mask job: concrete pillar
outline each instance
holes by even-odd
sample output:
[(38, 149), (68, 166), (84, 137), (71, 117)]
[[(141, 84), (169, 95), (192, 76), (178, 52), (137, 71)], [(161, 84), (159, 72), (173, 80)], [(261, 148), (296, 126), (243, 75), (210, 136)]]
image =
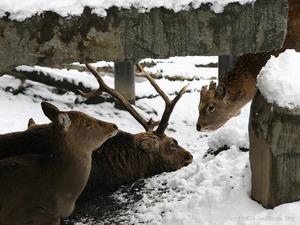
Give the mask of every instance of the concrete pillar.
[(219, 56), (218, 69), (218, 75), (220, 81), (221, 76), (222, 76), (234, 68), (237, 58), (236, 56), (230, 55), (221, 55), (223, 56)]
[(134, 67), (134, 63), (128, 60), (124, 60), (126, 61), (121, 61), (115, 62), (115, 67), (114, 65), (115, 71), (115, 80), (114, 78), (115, 89), (125, 97), (131, 104), (135, 104), (135, 78)]

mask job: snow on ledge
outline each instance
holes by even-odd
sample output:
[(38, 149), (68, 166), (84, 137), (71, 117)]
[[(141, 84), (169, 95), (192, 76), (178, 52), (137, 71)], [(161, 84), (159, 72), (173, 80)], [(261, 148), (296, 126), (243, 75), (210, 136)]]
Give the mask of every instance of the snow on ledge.
[(65, 17), (68, 16), (76, 16), (80, 15), (86, 6), (92, 8), (94, 13), (98, 14), (99, 16), (106, 17), (106, 9), (115, 6), (119, 8), (123, 8), (128, 9), (132, 7), (137, 8), (140, 12), (144, 12), (148, 11), (152, 8), (164, 7), (168, 9), (172, 9), (176, 12), (189, 9), (190, 7), (199, 8), (201, 4), (207, 3), (211, 3), (211, 9), (217, 13), (221, 13), (226, 5), (230, 3), (237, 2), (241, 4), (254, 3), (256, 0), (51, 0), (53, 1), (45, 0), (0, 0), (0, 17), (4, 17), (8, 11), (10, 14), (10, 19), (21, 21), (36, 14), (40, 14), (44, 11), (53, 11)]
[(271, 58), (263, 68), (258, 76), (257, 80), (257, 84), (260, 91), (265, 98), (269, 103), (275, 103), (279, 106), (285, 108), (292, 109), (296, 107), (300, 107), (300, 53), (290, 49), (282, 53), (277, 57), (272, 56)]

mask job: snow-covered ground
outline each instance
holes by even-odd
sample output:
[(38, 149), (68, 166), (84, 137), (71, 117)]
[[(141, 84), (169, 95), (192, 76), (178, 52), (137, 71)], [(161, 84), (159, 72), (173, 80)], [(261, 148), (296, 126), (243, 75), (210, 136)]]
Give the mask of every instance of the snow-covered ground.
[[(146, 179), (143, 187), (137, 191), (142, 197), (124, 210), (119, 216), (121, 224), (132, 224), (209, 225), (296, 225), (300, 223), (300, 202), (281, 205), (272, 210), (265, 209), (250, 198), (251, 181), (251, 172), (249, 162), (249, 154), (238, 150), (238, 147), (248, 147), (248, 136), (247, 129), (249, 110), (249, 104), (244, 108), (240, 116), (232, 119), (223, 127), (216, 132), (210, 133), (197, 132), (195, 128), (198, 114), (197, 108), (201, 86), (210, 82), (209, 80), (193, 80), (189, 88), (190, 92), (185, 94), (176, 106), (170, 120), (170, 124), (166, 132), (170, 136), (176, 138), (180, 144), (192, 153), (194, 157), (194, 162), (187, 167), (171, 173), (166, 173)], [(114, 122), (123, 130), (134, 133), (143, 131), (142, 127), (126, 112), (115, 109), (112, 103), (105, 103), (94, 105), (74, 104), (75, 99), (80, 97), (70, 92), (60, 96), (52, 87), (29, 81), (24, 82), (25, 92), (15, 95), (6, 90), (17, 89), (21, 82), (7, 75), (0, 77), (0, 133), (4, 133), (26, 129), (28, 118), (33, 117), (37, 123), (44, 123), (49, 121), (43, 114), (39, 103), (43, 100), (51, 101), (62, 110), (79, 110), (101, 119)], [(146, 117), (160, 118), (154, 113), (150, 113), (157, 111), (158, 115), (162, 114), (164, 104), (160, 97), (142, 98), (137, 101), (136, 108)], [(93, 77), (84, 72), (79, 72), (45, 68), (39, 68), (57, 76), (69, 77), (69, 79), (79, 79), (92, 87), (97, 87), (97, 83), (93, 83)], [(157, 80), (164, 91), (170, 94), (180, 89), (188, 81), (171, 81), (164, 79)], [(211, 147), (217, 147), (226, 144), (231, 148), (221, 153), (215, 157), (203, 160), (203, 156), (209, 147), (208, 142)], [(155, 91), (146, 81), (139, 81), (136, 86), (138, 96), (154, 95)], [(117, 201), (122, 202), (131, 201), (121, 192), (115, 192), (112, 197)], [(105, 75), (104, 79), (109, 85), (113, 85), (112, 77)], [(173, 65), (165, 62), (164, 70), (168, 71)], [(186, 59), (182, 58), (182, 64)]]
[(106, 16), (106, 9), (107, 9), (113, 6), (120, 8), (130, 9), (131, 7), (139, 9), (142, 12), (148, 11), (153, 8), (165, 7), (165, 8), (174, 10), (176, 12), (189, 9), (191, 7), (195, 8), (199, 8), (201, 4), (210, 3), (211, 5), (211, 9), (218, 13), (222, 12), (225, 6), (230, 3), (234, 2), (238, 2), (241, 4), (252, 3), (256, 0), (125, 0), (127, 1), (121, 0), (54, 0), (50, 1), (46, 0), (24, 0), (20, 1), (16, 0), (0, 0), (0, 17), (6, 16), (6, 12), (10, 12), (10, 18), (21, 21), (36, 14), (40, 14), (44, 11), (53, 11), (63, 16), (80, 15), (86, 5), (94, 10), (92, 11), (100, 16)]
[[(139, 63), (154, 64), (154, 66), (150, 67), (144, 67), (145, 71), (153, 74), (160, 75), (163, 77), (179, 77), (187, 79), (216, 79), (218, 74), (218, 69), (215, 67), (202, 67), (210, 64), (214, 64), (218, 63), (218, 57), (189, 56), (183, 57), (178, 56), (176, 57), (171, 57), (167, 59), (156, 59), (146, 58)], [(170, 64), (167, 67), (166, 64)]]

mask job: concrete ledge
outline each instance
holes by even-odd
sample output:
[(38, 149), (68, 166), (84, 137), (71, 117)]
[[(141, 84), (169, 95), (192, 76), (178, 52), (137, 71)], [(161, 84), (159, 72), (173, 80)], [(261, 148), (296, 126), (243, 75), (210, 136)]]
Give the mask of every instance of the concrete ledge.
[(92, 62), (100, 60), (117, 61), (126, 59), (137, 60), (148, 57), (158, 58), (174, 56), (197, 55), (216, 55), (233, 54), (237, 55), (245, 53), (270, 51), (281, 47), (285, 38), (288, 12), (288, 0), (257, 0), (255, 4), (241, 5), (237, 3), (229, 4), (221, 14), (216, 14), (210, 10), (208, 5), (204, 5), (197, 9), (191, 9), (187, 11), (176, 12), (162, 8), (156, 8), (147, 13), (138, 13), (137, 9), (125, 10), (120, 10), (116, 8), (109, 8), (107, 17), (102, 18), (92, 13), (90, 9), (86, 8), (80, 17), (64, 18), (53, 12), (46, 12), (39, 16), (34, 16), (21, 22), (11, 20), (7, 18), (0, 19), (0, 67), (2, 72), (22, 64), (52, 66), (56, 64), (67, 63), (76, 61), (85, 62)]

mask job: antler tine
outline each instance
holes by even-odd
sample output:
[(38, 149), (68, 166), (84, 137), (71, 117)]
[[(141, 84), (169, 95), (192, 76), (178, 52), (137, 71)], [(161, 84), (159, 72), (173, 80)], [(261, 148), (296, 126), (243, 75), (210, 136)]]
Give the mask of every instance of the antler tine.
[(165, 135), (164, 134), (165, 129), (167, 128), (169, 119), (172, 112), (176, 104), (182, 96), (187, 90), (187, 88), (189, 85), (189, 84), (184, 86), (180, 91), (176, 97), (171, 101), (169, 98), (162, 90), (150, 75), (142, 68), (140, 64), (136, 64), (136, 66), (140, 72), (141, 73), (137, 73), (138, 76), (144, 77), (148, 80), (165, 102), (165, 108), (163, 113), (162, 118), (159, 124), (158, 123), (158, 127), (155, 132), (155, 133), (161, 136)]
[(102, 93), (105, 89), (109, 88), (104, 82), (101, 76), (90, 64), (86, 64), (86, 66), (88, 69), (93, 75), (97, 80), (99, 85), (99, 88), (97, 90), (85, 93), (80, 90), (78, 90), (81, 96), (86, 97), (84, 98), (89, 98), (97, 96)]
[(162, 118), (160, 123), (158, 126), (158, 127), (155, 132), (159, 135), (164, 135), (164, 131), (165, 131), (168, 125), (168, 122), (172, 112), (176, 104), (187, 90), (189, 84), (188, 84), (184, 86), (176, 96), (170, 103), (171, 104), (166, 104), (165, 110), (164, 110)]
[(106, 85), (102, 78), (99, 74), (91, 65), (87, 64), (85, 65), (88, 69), (94, 76), (97, 80), (99, 84), (99, 88), (96, 90), (89, 93), (85, 93), (80, 91), (80, 94), (84, 97), (88, 98), (93, 97), (100, 94), (101, 92), (105, 92), (109, 94), (117, 100), (134, 118), (143, 126), (146, 131), (150, 131), (154, 129), (158, 122), (154, 121), (151, 119), (148, 121), (145, 120), (131, 105), (120, 93)]
[(158, 85), (150, 75), (145, 71), (144, 70), (141, 65), (137, 63), (136, 65), (137, 69), (141, 72), (140, 73), (136, 73), (137, 76), (144, 77), (148, 80), (155, 89), (157, 92), (163, 99), (167, 104), (170, 104), (170, 99), (168, 97)]

